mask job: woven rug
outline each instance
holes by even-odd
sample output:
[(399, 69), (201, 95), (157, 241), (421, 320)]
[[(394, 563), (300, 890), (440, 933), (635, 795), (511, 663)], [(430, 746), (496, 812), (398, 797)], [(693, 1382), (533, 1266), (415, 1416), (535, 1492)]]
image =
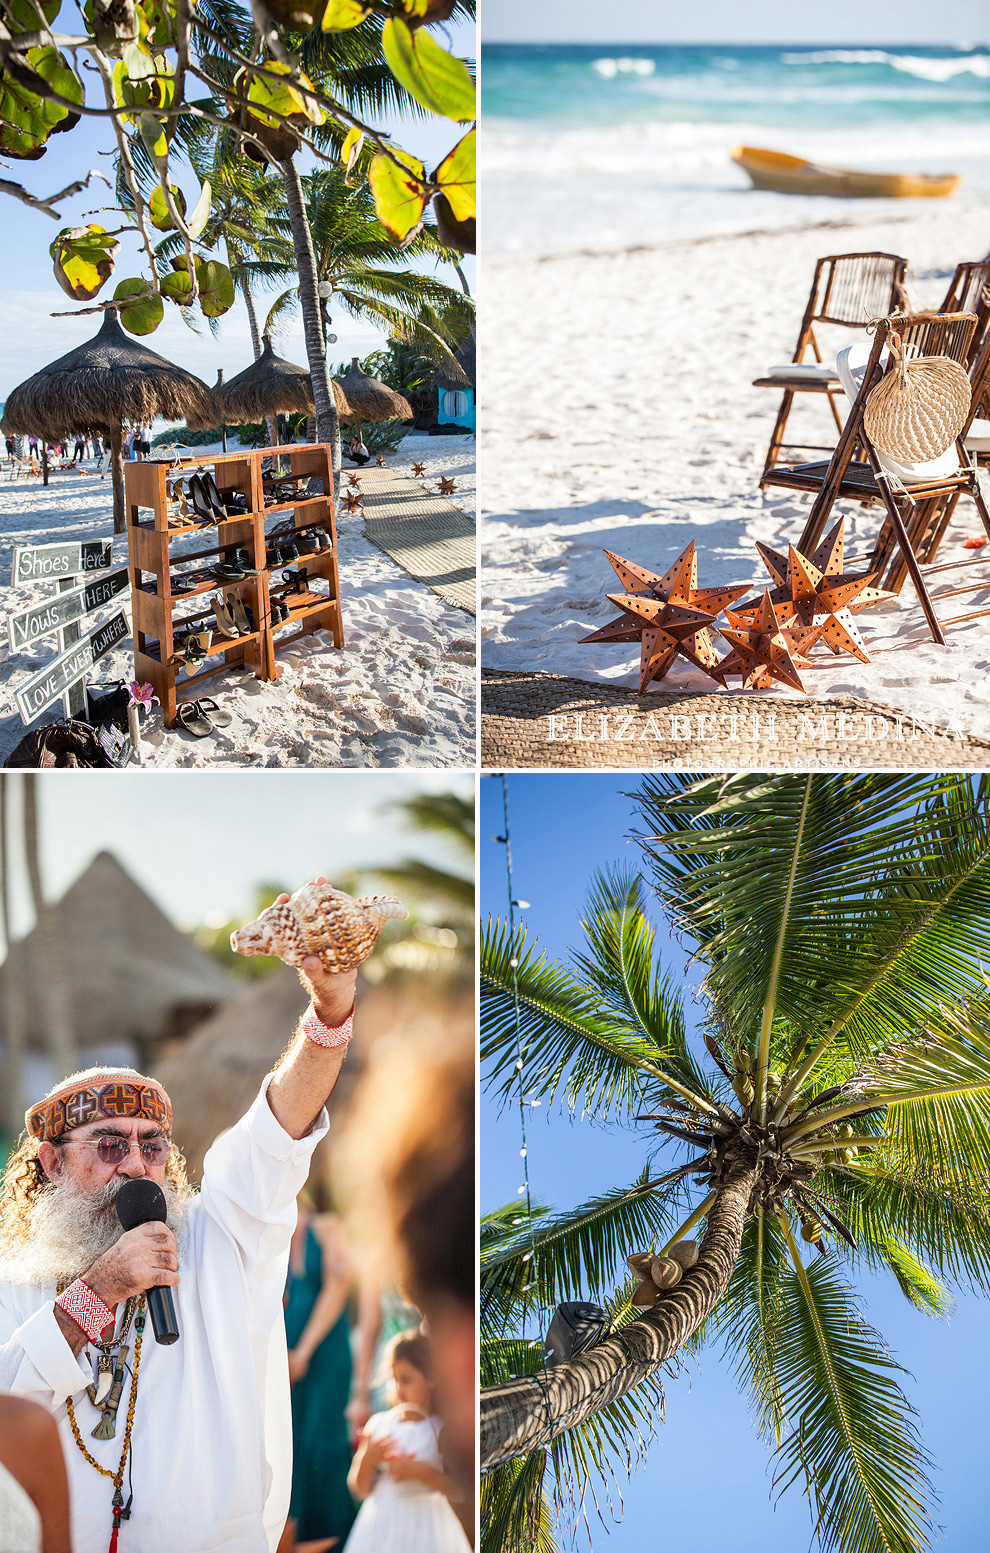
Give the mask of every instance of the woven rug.
[(826, 700), (794, 700), (749, 694), (647, 694), (545, 673), (484, 671), (481, 686), (481, 766), (488, 768), (673, 768), (693, 771), (894, 769), (919, 770), (990, 769), (990, 741), (921, 722), (905, 712), (851, 697)]
[(365, 536), (407, 572), (453, 606), (475, 615), (477, 550), (475, 522), (462, 509), (407, 476), (390, 469), (365, 467), (358, 471), (363, 498)]

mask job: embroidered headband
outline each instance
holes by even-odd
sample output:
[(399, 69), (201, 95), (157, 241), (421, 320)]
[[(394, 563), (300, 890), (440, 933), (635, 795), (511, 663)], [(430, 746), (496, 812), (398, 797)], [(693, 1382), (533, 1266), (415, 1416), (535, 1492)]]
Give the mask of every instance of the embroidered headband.
[(75, 1074), (51, 1091), (25, 1113), (25, 1124), (28, 1132), (40, 1142), (54, 1142), (66, 1132), (99, 1120), (143, 1117), (160, 1124), (170, 1135), (172, 1127), (172, 1110), (168, 1095), (160, 1084), (128, 1068), (115, 1069), (97, 1067)]

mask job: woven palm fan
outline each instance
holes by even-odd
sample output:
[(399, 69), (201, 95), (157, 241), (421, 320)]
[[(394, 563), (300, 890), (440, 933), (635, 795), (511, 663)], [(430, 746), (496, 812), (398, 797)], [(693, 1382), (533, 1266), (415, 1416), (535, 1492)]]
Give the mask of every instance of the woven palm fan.
[(863, 423), (869, 439), (880, 453), (904, 463), (927, 462), (938, 457), (950, 447), (965, 423), (971, 405), (971, 385), (964, 368), (957, 362), (945, 356), (909, 358), (898, 334), (892, 331), (887, 341), (893, 360), (890, 369), (867, 398)]

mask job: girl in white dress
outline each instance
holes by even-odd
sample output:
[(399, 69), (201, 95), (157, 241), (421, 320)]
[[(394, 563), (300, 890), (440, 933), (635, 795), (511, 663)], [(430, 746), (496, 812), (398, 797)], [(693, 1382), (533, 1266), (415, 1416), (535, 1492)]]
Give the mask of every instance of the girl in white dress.
[(387, 1345), (385, 1360), (395, 1405), (387, 1412), (372, 1415), (364, 1428), (348, 1481), (353, 1496), (364, 1501), (346, 1544), (345, 1553), (469, 1553), (469, 1541), (449, 1502), (458, 1492), (445, 1471), (442, 1452), (442, 1422), (433, 1409), (433, 1367), (430, 1340), (417, 1330), (400, 1333)]

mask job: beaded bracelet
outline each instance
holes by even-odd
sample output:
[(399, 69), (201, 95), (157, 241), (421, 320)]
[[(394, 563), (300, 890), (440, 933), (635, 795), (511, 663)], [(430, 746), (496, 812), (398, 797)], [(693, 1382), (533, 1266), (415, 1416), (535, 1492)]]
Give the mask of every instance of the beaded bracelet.
[(98, 1339), (105, 1328), (115, 1320), (114, 1311), (80, 1278), (68, 1286), (55, 1300), (55, 1304), (64, 1311), (92, 1342)]
[(342, 1046), (348, 1042), (352, 1035), (354, 1006), (340, 1026), (329, 1027), (322, 1019), (311, 1001), (302, 1019), (302, 1029), (307, 1038), (323, 1048), (332, 1048)]

